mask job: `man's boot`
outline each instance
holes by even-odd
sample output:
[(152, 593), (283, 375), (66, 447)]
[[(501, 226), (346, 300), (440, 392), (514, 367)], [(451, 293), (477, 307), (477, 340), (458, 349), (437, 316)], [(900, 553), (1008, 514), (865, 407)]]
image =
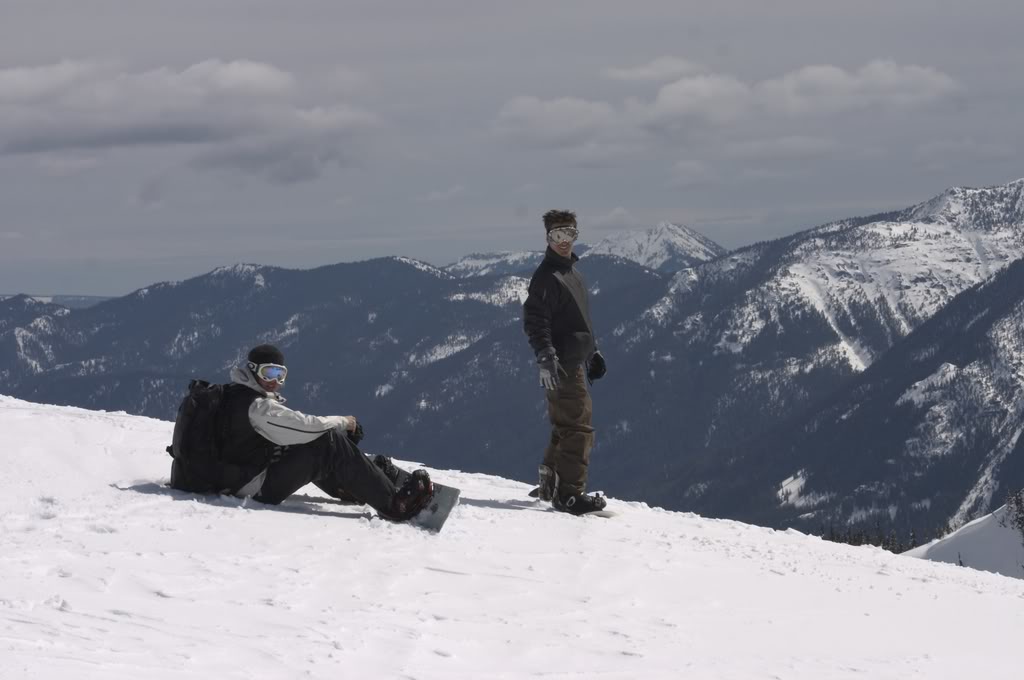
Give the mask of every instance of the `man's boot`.
[(399, 475), (399, 471), (390, 458), (382, 454), (376, 454), (372, 459), (375, 466), (379, 468), (392, 483), (395, 483)]
[(433, 485), (426, 470), (420, 469), (411, 473), (402, 485), (395, 493), (392, 499), (391, 505), (387, 514), (390, 519), (401, 521), (409, 520), (429, 504), (433, 496)]
[(584, 493), (574, 494), (555, 494), (552, 503), (552, 507), (557, 510), (575, 515), (582, 515), (593, 512), (604, 510), (607, 504), (605, 497), (600, 494), (588, 495)]

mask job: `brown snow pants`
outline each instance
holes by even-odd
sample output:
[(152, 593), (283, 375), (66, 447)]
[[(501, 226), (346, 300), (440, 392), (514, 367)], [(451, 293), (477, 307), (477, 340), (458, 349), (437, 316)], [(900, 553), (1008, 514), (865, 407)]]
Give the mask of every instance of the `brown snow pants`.
[(574, 370), (570, 367), (568, 376), (561, 376), (559, 387), (554, 390), (546, 390), (549, 417), (552, 427), (551, 438), (544, 455), (543, 463), (553, 469), (559, 477), (559, 495), (585, 493), (590, 453), (594, 440), (594, 429), (591, 425), (592, 417), (592, 401), (587, 386), (584, 367), (581, 365)]

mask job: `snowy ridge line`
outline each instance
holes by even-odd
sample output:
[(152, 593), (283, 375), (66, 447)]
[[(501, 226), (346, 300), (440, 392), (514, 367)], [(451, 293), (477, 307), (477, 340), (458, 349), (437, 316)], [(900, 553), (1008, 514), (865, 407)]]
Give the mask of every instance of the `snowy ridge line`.
[[(709, 340), (719, 351), (740, 354), (765, 329), (784, 333), (778, 310), (803, 305), (821, 314), (836, 335), (836, 344), (855, 371), (862, 371), (891, 346), (965, 290), (988, 279), (1024, 254), (1024, 183), (1018, 182), (984, 189), (952, 189), (930, 201), (905, 210), (832, 222), (771, 242), (755, 244), (676, 274), (665, 296), (631, 322), (615, 329), (616, 336), (626, 335), (632, 345), (655, 337), (660, 329), (685, 328), (687, 340), (704, 339), (713, 325), (720, 336)], [(705, 318), (705, 328), (697, 328), (676, 316), (681, 304), (694, 290), (713, 295), (719, 281), (742, 280), (745, 273), (763, 268), (762, 278), (751, 281), (743, 299)]]

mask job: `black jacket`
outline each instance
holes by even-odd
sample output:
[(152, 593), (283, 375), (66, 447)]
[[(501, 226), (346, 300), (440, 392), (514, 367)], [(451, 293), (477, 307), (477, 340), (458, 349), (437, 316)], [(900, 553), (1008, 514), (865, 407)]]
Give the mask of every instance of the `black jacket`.
[(268, 466), (272, 456), (279, 447), (255, 430), (250, 420), (249, 411), (251, 404), (263, 395), (243, 385), (233, 383), (225, 386), (225, 402), (222, 406), (221, 417), (221, 427), (224, 438), (222, 442), (222, 461), (230, 465), (236, 465), (245, 469), (247, 474), (251, 472), (246, 482)]
[(530, 282), (528, 297), (524, 304), (524, 329), (529, 338), (530, 344), (536, 355), (548, 347), (553, 347), (563, 365), (571, 366), (585, 363), (597, 349), (589, 311), (588, 295), (585, 281), (574, 265), (579, 258), (574, 254), (569, 258), (564, 258), (548, 247), (544, 259), (535, 272)]

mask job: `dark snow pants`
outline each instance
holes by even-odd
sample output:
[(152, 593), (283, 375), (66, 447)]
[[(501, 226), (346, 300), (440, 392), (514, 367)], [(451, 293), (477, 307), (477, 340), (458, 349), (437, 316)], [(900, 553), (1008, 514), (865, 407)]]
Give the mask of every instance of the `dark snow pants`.
[(594, 439), (594, 429), (591, 425), (592, 415), (592, 401), (587, 386), (584, 367), (580, 365), (574, 370), (570, 367), (568, 376), (562, 376), (558, 388), (554, 390), (546, 390), (549, 416), (552, 427), (551, 438), (544, 455), (543, 463), (555, 471), (559, 482), (558, 491), (560, 495), (585, 493), (590, 453)]
[(380, 469), (350, 441), (341, 428), (335, 428), (306, 444), (285, 447), (268, 468), (260, 491), (254, 496), (255, 500), (270, 504), (279, 504), (292, 494), (312, 482), (331, 496), (347, 495), (369, 505), (379, 512), (385, 513), (389, 510), (396, 488)]

